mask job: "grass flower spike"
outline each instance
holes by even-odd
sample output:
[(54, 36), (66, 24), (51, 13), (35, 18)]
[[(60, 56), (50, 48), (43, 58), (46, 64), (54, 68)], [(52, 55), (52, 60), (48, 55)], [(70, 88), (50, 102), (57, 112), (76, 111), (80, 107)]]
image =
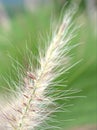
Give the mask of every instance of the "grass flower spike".
[[(49, 118), (49, 115), (55, 110), (52, 110), (51, 106), (54, 106), (54, 99), (50, 96), (48, 96), (48, 89), (54, 86), (61, 86), (60, 84), (61, 80), (57, 81), (54, 80), (60, 77), (60, 76), (68, 71), (70, 67), (69, 62), (69, 56), (68, 54), (73, 47), (69, 45), (70, 42), (74, 35), (73, 33), (74, 29), (71, 29), (72, 25), (72, 18), (74, 15), (75, 10), (68, 10), (64, 16), (63, 21), (56, 28), (52, 34), (52, 39), (49, 43), (45, 45), (47, 49), (44, 49), (44, 53), (43, 56), (40, 48), (39, 53), (39, 66), (33, 73), (33, 70), (26, 72), (26, 76), (24, 76), (24, 85), (21, 90), (18, 86), (19, 91), (14, 92), (16, 96), (17, 94), (17, 98), (15, 98), (15, 101), (11, 101), (11, 102), (7, 104), (5, 108), (3, 108), (2, 113), (0, 116), (0, 127), (2, 130), (6, 129), (7, 130), (33, 130), (38, 128), (45, 120)], [(30, 67), (33, 68), (33, 66)]]

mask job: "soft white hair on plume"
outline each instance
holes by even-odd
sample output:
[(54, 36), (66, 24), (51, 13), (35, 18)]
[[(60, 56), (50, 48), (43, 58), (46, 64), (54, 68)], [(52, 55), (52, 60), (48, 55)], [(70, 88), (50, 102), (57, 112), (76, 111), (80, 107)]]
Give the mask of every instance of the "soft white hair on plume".
[[(49, 116), (53, 111), (52, 108), (50, 111), (50, 106), (56, 107), (54, 105), (54, 100), (57, 100), (47, 96), (48, 91), (46, 90), (53, 85), (58, 86), (61, 81), (58, 81), (54, 82), (55, 79), (69, 70), (71, 67), (69, 64), (69, 57), (68, 53), (69, 53), (73, 46), (68, 45), (72, 39), (75, 35), (74, 31), (75, 27), (71, 30), (72, 23), (72, 19), (74, 15), (76, 9), (72, 9), (70, 8), (66, 13), (63, 18), (62, 22), (58, 24), (58, 25), (52, 34), (52, 38), (51, 42), (48, 43), (50, 44), (46, 44), (46, 49), (44, 49), (44, 55), (42, 55), (41, 50), (40, 48), (39, 53), (39, 60), (40, 64), (38, 68), (34, 71), (34, 75), (31, 70), (27, 72), (27, 74), (26, 79), (24, 76), (24, 87), (17, 92), (16, 91), (17, 98), (15, 98), (15, 101), (13, 101), (7, 104), (6, 107), (0, 109), (3, 111), (0, 114), (0, 127), (2, 130), (6, 129), (7, 130), (31, 130), (35, 129), (40, 126), (40, 124), (44, 122)], [(30, 67), (33, 68), (33, 66)]]

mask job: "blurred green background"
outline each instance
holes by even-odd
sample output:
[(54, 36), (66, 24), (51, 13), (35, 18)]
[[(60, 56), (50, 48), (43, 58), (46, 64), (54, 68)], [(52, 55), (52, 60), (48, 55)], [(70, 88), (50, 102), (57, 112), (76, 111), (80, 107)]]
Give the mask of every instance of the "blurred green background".
[[(74, 0), (31, 0), (0, 0), (0, 88), (1, 94), (7, 90), (8, 86), (5, 81), (2, 77), (8, 78), (10, 81), (10, 76), (15, 81), (17, 81), (17, 72), (12, 67), (11, 57), (16, 60), (25, 68), (29, 66), (26, 60), (26, 53), (25, 55), (26, 45), (32, 52), (33, 50), (34, 55), (37, 55), (37, 48), (38, 44), (42, 43), (42, 41), (47, 41), (47, 33), (50, 32), (50, 24), (52, 24), (52, 19), (56, 18), (56, 23), (62, 12), (63, 5), (68, 1), (68, 2), (64, 8), (63, 14), (65, 12), (65, 8), (69, 6), (73, 2), (79, 5), (79, 9), (76, 18), (76, 25), (78, 26), (82, 24), (83, 27), (80, 28), (76, 37), (72, 42), (72, 44), (81, 43), (79, 46), (72, 50), (71, 54), (73, 54), (72, 62), (78, 61), (82, 58), (82, 62), (81, 62), (69, 71), (68, 78), (68, 88), (83, 90), (81, 92), (73, 94), (73, 96), (84, 96), (86, 97), (75, 98), (65, 102), (68, 104), (74, 104), (73, 106), (66, 108), (72, 112), (57, 113), (55, 118), (60, 122), (52, 124), (56, 126), (60, 126), (63, 130), (73, 128), (80, 126), (97, 124), (97, 105), (96, 101), (97, 97), (97, 62), (96, 51), (97, 47), (96, 43), (97, 37), (97, 24), (96, 26), (97, 5), (96, 0), (78, 0), (80, 1)], [(40, 39), (42, 35), (43, 40)], [(53, 128), (52, 128), (51, 130), (57, 130)]]

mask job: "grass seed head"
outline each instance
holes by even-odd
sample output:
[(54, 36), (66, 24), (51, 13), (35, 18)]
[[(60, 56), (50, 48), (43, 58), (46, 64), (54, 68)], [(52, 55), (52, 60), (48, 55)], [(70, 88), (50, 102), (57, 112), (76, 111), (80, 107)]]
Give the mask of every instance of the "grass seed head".
[[(9, 130), (33, 130), (38, 127), (47, 119), (48, 119), (50, 114), (55, 111), (57, 111), (55, 106), (56, 106), (54, 102), (57, 99), (53, 97), (55, 96), (48, 96), (48, 88), (51, 88), (51, 86), (56, 86), (60, 85), (62, 79), (58, 81), (53, 81), (65, 73), (69, 70), (69, 54), (70, 50), (69, 43), (72, 39), (74, 35), (74, 31), (72, 30), (70, 31), (72, 23), (72, 18), (74, 15), (75, 10), (71, 10), (69, 9), (64, 16), (63, 20), (62, 21), (58, 27), (52, 33), (52, 38), (47, 45), (46, 49), (44, 53), (46, 55), (42, 56), (41, 49), (39, 53), (40, 55), (40, 64), (36, 71), (35, 69), (36, 74), (31, 71), (27, 71), (27, 75), (25, 76), (24, 77), (24, 85), (23, 89), (19, 89), (18, 96), (16, 93), (17, 97), (14, 101), (10, 102), (5, 109), (2, 109), (2, 113), (0, 113), (0, 127), (4, 129), (6, 128)], [(32, 64), (31, 66), (30, 64), (31, 68), (33, 68)], [(55, 108), (53, 111), (54, 106)]]

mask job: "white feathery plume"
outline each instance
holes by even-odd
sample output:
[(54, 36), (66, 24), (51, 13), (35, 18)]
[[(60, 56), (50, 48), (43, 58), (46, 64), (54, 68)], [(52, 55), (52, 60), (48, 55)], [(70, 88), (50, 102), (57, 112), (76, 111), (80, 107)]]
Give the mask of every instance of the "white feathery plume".
[[(68, 62), (69, 58), (68, 54), (70, 50), (71, 50), (73, 46), (69, 46), (70, 41), (71, 41), (74, 36), (74, 30), (75, 29), (71, 30), (72, 22), (72, 18), (74, 15), (75, 10), (74, 9), (72, 10), (68, 10), (64, 16), (62, 23), (54, 30), (51, 42), (50, 43), (46, 45), (46, 51), (44, 48), (44, 54), (42, 57), (41, 50), (39, 51), (40, 57), (40, 64), (38, 68), (33, 73), (32, 70), (28, 71), (27, 74), (26, 79), (24, 76), (24, 86), (18, 91), (20, 92), (16, 92), (17, 98), (13, 101), (8, 104), (7, 104), (5, 108), (1, 108), (2, 112), (1, 114), (0, 112), (0, 128), (3, 130), (31, 130), (35, 129), (40, 126), (40, 124), (44, 122), (49, 116), (53, 111), (54, 110), (50, 110), (50, 106), (55, 104), (53, 103), (54, 99), (49, 96), (47, 96), (48, 91), (46, 90), (50, 87), (54, 85), (57, 86), (62, 81), (58, 81), (54, 82), (55, 79), (69, 70), (69, 64)], [(30, 67), (33, 68), (33, 66)]]

